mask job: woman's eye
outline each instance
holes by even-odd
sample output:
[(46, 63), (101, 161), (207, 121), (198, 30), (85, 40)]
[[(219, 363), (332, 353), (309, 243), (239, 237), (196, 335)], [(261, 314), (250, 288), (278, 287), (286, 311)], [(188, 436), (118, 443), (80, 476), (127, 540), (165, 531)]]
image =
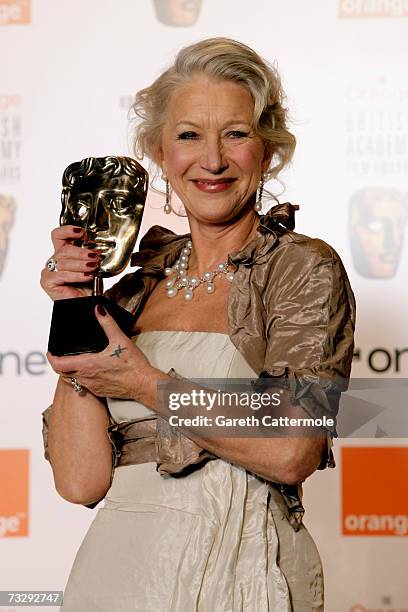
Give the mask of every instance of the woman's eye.
[(238, 130), (236, 130), (228, 132), (227, 136), (231, 136), (234, 138), (243, 138), (248, 136), (250, 132), (246, 132)]
[(196, 139), (198, 136), (198, 134), (194, 132), (190, 131), (186, 131), (188, 132), (184, 132), (178, 135), (178, 139), (183, 140), (189, 140)]

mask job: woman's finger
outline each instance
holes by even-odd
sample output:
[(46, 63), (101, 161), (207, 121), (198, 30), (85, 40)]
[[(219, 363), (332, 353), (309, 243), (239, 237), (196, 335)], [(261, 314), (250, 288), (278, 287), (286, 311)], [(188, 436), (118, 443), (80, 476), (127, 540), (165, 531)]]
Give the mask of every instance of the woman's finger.
[[(129, 341), (128, 337), (122, 331), (112, 316), (107, 311), (103, 305), (99, 304), (95, 307), (95, 314), (97, 319), (104, 331), (109, 341), (109, 345), (106, 350), (111, 350), (111, 343), (120, 341), (124, 345), (128, 343)], [(115, 350), (113, 356), (118, 357), (128, 348), (118, 345), (120, 347), (114, 346)]]
[(97, 249), (93, 249), (83, 248), (66, 242), (59, 249), (54, 252), (53, 257), (59, 261), (63, 258), (68, 259), (73, 259), (81, 261), (100, 261), (100, 253)]
[(92, 355), (86, 354), (75, 355), (61, 356), (55, 356), (48, 352), (46, 354), (47, 359), (54, 371), (62, 376), (66, 376), (74, 372), (80, 372), (92, 359)]
[(64, 225), (54, 229), (51, 233), (51, 237), (55, 252), (59, 250), (63, 247), (67, 240), (75, 240), (79, 239), (83, 236), (85, 231), (84, 228), (72, 225)]
[(58, 273), (63, 272), (72, 272), (93, 273), (97, 271), (100, 264), (99, 259), (91, 259), (85, 258), (79, 259), (75, 259), (59, 257), (55, 256), (54, 258), (55, 262), (56, 260)]
[[(92, 283), (94, 277), (94, 273), (72, 272), (65, 271), (61, 272), (51, 272), (44, 268), (41, 272), (40, 285), (52, 299), (66, 299), (76, 297), (83, 295), (91, 295), (92, 291), (90, 287), (85, 287), (86, 284)], [(70, 286), (74, 283), (77, 284), (79, 283), (84, 285), (84, 289), (80, 289)]]
[(55, 287), (59, 287), (68, 283), (83, 283), (88, 282), (93, 279), (95, 273), (91, 271), (83, 272), (61, 271), (57, 271), (51, 272), (45, 268), (41, 273), (41, 286), (44, 288), (48, 287), (50, 288)]

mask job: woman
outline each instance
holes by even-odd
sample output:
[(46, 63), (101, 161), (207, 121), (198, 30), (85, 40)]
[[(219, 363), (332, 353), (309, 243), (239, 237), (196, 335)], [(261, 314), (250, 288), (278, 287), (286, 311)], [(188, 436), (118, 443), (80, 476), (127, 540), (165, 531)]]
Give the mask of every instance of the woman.
[[(338, 255), (324, 242), (294, 233), (294, 207), (289, 204), (277, 205), (261, 216), (263, 181), (275, 176), (290, 160), (296, 141), (288, 131), (279, 76), (253, 50), (233, 40), (215, 37), (181, 50), (173, 66), (136, 97), (135, 110), (141, 120), (137, 129), (136, 150), (152, 159), (165, 176), (167, 186), (166, 211), (171, 210), (171, 191), (176, 193), (185, 207), (191, 232), (181, 237), (158, 225), (148, 230), (131, 262), (141, 268), (120, 281), (108, 294), (135, 314), (134, 337), (129, 341), (103, 309), (95, 314), (110, 339), (109, 347), (99, 354), (48, 359), (60, 377), (51, 411), (44, 415), (50, 431), (45, 439), (57, 490), (65, 499), (92, 507), (105, 496), (105, 504), (98, 512), (77, 555), (65, 593), (64, 610), (219, 611), (323, 610), (323, 578), (318, 550), (302, 522), (301, 483), (318, 468), (335, 465), (330, 444), (336, 428), (307, 437), (212, 437), (191, 426), (182, 430), (168, 426), (169, 408), (157, 398), (157, 385), (171, 381), (187, 385), (190, 378), (267, 378), (273, 388), (281, 388), (284, 413), (295, 417), (336, 415), (341, 386), (336, 379), (348, 379), (353, 349), (354, 303), (347, 277)], [(42, 285), (52, 299), (66, 298), (67, 284), (89, 281), (89, 262), (94, 253), (71, 245), (79, 229), (69, 225), (52, 231), (58, 272), (42, 271)]]

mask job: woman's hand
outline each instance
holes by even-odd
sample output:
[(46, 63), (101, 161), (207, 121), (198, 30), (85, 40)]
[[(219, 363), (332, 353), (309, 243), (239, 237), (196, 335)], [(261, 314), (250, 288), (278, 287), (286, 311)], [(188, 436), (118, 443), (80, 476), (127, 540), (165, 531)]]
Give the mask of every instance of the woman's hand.
[[(54, 229), (51, 234), (54, 251), (52, 258), (55, 262), (57, 267), (56, 271), (51, 271), (45, 266), (41, 273), (41, 286), (52, 300), (81, 297), (92, 295), (92, 283), (94, 275), (100, 264), (100, 254), (96, 249), (82, 248), (74, 244), (75, 240), (84, 238), (84, 228), (71, 225), (66, 225)], [(82, 285), (77, 287), (73, 283)]]
[(159, 371), (152, 367), (143, 353), (120, 329), (114, 320), (103, 307), (97, 306), (95, 310), (96, 317), (104, 330), (109, 340), (109, 344), (106, 349), (98, 353), (88, 353), (76, 356), (56, 357), (47, 352), (47, 357), (51, 366), (63, 379), (71, 384), (73, 376), (82, 387), (87, 389), (96, 396), (121, 398), (142, 401), (150, 387), (154, 382), (154, 373)]

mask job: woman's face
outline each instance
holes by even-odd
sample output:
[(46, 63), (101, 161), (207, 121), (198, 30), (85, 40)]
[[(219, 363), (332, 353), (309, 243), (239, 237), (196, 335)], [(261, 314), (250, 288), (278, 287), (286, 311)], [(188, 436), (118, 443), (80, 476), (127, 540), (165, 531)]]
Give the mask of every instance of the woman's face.
[(229, 81), (199, 76), (177, 88), (171, 96), (168, 104), (159, 157), (160, 164), (172, 187), (181, 200), (188, 214), (203, 222), (217, 222), (228, 221), (239, 215), (246, 205), (253, 206), (251, 198), (256, 192), (262, 173), (267, 170), (271, 157), (261, 139), (253, 130), (253, 102), (250, 94), (244, 87)]

